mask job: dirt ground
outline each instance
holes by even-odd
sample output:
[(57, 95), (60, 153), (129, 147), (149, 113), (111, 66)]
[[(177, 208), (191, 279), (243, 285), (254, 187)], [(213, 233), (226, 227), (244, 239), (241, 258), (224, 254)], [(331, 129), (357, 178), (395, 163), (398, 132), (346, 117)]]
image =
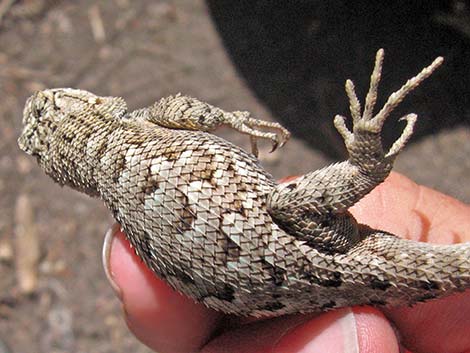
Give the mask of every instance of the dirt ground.
[[(101, 263), (101, 246), (104, 233), (113, 220), (101, 202), (56, 185), (38, 169), (34, 161), (20, 152), (16, 143), (21, 127), (22, 110), (26, 98), (38, 89), (69, 86), (88, 90), (101, 95), (123, 96), (131, 109), (151, 104), (159, 97), (180, 92), (197, 97), (228, 110), (247, 110), (264, 119), (273, 119), (272, 114), (256, 99), (231, 64), (203, 0), (145, 1), (114, 0), (110, 1), (20, 1), (3, 14), (1, 6), (9, 2), (0, 0), (0, 110), (0, 353), (121, 352), (151, 352), (129, 333), (121, 317), (120, 306), (105, 278)], [(408, 148), (398, 162), (398, 170), (418, 181), (469, 202), (470, 198), (470, 130), (465, 124), (422, 139)], [(262, 163), (277, 177), (304, 173), (326, 164), (329, 159), (294, 137), (281, 151), (267, 155), (268, 145), (261, 148)], [(248, 139), (223, 130), (220, 135), (248, 148)], [(44, 7), (33, 7), (42, 2)]]

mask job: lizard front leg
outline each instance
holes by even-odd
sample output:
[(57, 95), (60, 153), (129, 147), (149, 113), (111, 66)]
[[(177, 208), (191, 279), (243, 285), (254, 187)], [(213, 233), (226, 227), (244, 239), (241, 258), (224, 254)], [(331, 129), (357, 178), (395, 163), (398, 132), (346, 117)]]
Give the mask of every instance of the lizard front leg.
[(412, 134), (417, 115), (413, 114), (406, 115), (400, 120), (406, 120), (406, 125), (401, 135), (388, 151), (384, 151), (381, 139), (381, 131), (386, 118), (411, 90), (415, 88), (435, 70), (442, 62), (443, 58), (438, 58), (416, 76), (409, 80), (397, 91), (391, 94), (383, 108), (373, 117), (373, 110), (377, 97), (377, 89), (380, 80), (384, 53), (381, 48), (377, 53), (369, 91), (366, 98), (364, 111), (361, 116), (361, 106), (355, 92), (353, 81), (346, 80), (346, 91), (349, 98), (353, 127), (352, 133), (346, 126), (344, 116), (335, 116), (335, 126), (344, 139), (349, 155), (349, 160), (307, 174), (291, 182), (279, 185), (268, 197), (268, 207), (271, 214), (278, 224), (290, 233), (309, 242), (313, 246), (321, 250), (333, 253), (346, 251), (361, 239), (356, 222), (346, 210), (372, 190), (388, 176), (393, 166), (393, 162)]
[[(276, 122), (269, 122), (251, 117), (249, 112), (243, 111), (228, 112), (192, 97), (177, 94), (177, 95), (164, 98), (157, 102), (152, 107), (141, 109), (131, 114), (135, 117), (140, 117), (146, 120), (161, 126), (176, 129), (181, 129), (207, 131), (213, 131), (220, 126), (226, 125), (242, 133), (249, 135), (251, 139), (252, 153), (257, 156), (257, 148), (256, 139), (261, 138), (270, 140), (273, 146), (272, 151), (279, 147), (283, 146), (290, 136), (290, 132)], [(256, 128), (265, 128), (273, 130), (275, 132), (263, 131)]]

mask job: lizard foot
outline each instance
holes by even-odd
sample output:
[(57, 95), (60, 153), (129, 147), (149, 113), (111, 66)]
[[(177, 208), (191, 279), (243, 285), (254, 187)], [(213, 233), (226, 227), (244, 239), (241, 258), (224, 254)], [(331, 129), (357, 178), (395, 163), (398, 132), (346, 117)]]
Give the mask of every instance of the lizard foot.
[[(245, 111), (236, 111), (232, 113), (235, 118), (230, 122), (230, 126), (240, 132), (249, 135), (251, 140), (252, 153), (258, 157), (257, 138), (261, 138), (270, 140), (272, 144), (272, 152), (286, 143), (290, 136), (290, 132), (281, 125), (279, 123), (261, 120), (250, 117), (250, 113)], [(277, 131), (275, 132), (268, 132), (259, 130), (255, 128), (267, 128)]]
[[(444, 58), (440, 57), (436, 58), (429, 66), (425, 68), (417, 75), (409, 80), (397, 91), (391, 94), (384, 106), (375, 116), (372, 116), (377, 98), (377, 91), (381, 76), (384, 53), (383, 49), (379, 49), (377, 53), (373, 72), (371, 76), (370, 87), (366, 97), (364, 110), (361, 116), (361, 105), (355, 91), (354, 85), (351, 80), (346, 80), (345, 89), (349, 99), (351, 116), (353, 123), (353, 131), (351, 132), (346, 126), (345, 122), (346, 118), (340, 115), (335, 116), (334, 123), (336, 128), (343, 138), (350, 155), (360, 152), (363, 153), (365, 148), (374, 148), (374, 150), (369, 152), (375, 155), (375, 156), (393, 160), (402, 149), (411, 136), (417, 118), (416, 114), (409, 114), (399, 119), (408, 121), (402, 134), (393, 144), (386, 154), (382, 151), (382, 147), (379, 136), (386, 119), (405, 97), (411, 91), (435, 71), (436, 68), (442, 64)], [(378, 143), (371, 143), (370, 146), (364, 146), (364, 140), (369, 139), (375, 135), (374, 139)]]

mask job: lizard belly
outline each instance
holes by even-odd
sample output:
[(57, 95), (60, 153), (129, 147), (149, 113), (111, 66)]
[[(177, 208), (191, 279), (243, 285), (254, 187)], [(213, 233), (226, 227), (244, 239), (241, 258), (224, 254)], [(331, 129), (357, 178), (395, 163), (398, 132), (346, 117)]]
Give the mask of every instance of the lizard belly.
[[(211, 307), (228, 312), (249, 313), (264, 306), (273, 308), (281, 305), (273, 303), (272, 292), (282, 290), (282, 284), (286, 277), (286, 263), (280, 260), (276, 250), (291, 238), (274, 223), (266, 208), (266, 196), (274, 184), (273, 178), (259, 166), (256, 160), (234, 145), (201, 132), (174, 131), (170, 140), (163, 142), (156, 138), (152, 138), (128, 149), (123, 157), (123, 167), (119, 177), (119, 184), (127, 186), (105, 201), (125, 230), (137, 253), (154, 272), (171, 284), (174, 288)], [(202, 141), (198, 145), (191, 143), (191, 139)], [(202, 142), (205, 135), (212, 137)]]

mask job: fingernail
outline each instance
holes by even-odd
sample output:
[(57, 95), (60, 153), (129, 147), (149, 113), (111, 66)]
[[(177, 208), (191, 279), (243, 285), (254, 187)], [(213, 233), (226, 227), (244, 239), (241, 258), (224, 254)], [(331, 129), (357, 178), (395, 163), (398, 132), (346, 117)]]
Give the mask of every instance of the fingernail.
[(108, 229), (105, 235), (102, 252), (102, 259), (104, 271), (107, 278), (113, 290), (119, 299), (122, 301), (122, 292), (120, 288), (115, 281), (110, 266), (110, 261), (111, 251), (115, 238), (115, 234), (119, 231), (120, 227), (119, 223), (115, 223), (112, 227)]
[(276, 345), (274, 352), (302, 353), (313, 352), (350, 353), (358, 353), (359, 351), (356, 322), (353, 312), (349, 308), (325, 314), (296, 327), (285, 335), (280, 340)]

